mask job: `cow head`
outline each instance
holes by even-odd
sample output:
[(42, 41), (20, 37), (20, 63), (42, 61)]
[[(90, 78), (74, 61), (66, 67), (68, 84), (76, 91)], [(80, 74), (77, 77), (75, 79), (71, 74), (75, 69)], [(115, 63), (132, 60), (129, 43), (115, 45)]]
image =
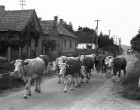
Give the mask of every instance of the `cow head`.
[(52, 70), (55, 72), (59, 70), (59, 66), (57, 62), (55, 61), (53, 61), (53, 65)]
[(28, 62), (24, 60), (19, 59), (11, 62), (12, 64), (13, 62), (15, 67), (14, 72), (15, 74), (21, 76), (21, 74), (22, 74), (24, 70), (23, 71), (24, 65), (28, 65), (29, 63)]
[(70, 65), (69, 65), (65, 63), (60, 63), (59, 67), (60, 69), (59, 75), (65, 76), (65, 74), (68, 68), (70, 68)]
[(81, 74), (86, 77), (87, 77), (87, 73), (86, 68), (85, 66), (81, 66)]

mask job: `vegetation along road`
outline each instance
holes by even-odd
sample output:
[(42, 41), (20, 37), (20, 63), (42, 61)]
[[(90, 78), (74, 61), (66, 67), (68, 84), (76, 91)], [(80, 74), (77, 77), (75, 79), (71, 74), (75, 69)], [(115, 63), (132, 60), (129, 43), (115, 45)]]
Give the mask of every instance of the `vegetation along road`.
[[(139, 110), (140, 108), (140, 104), (138, 104), (138, 102), (133, 101), (123, 98), (118, 94), (117, 95), (116, 90), (118, 91), (119, 86), (118, 88), (120, 82), (117, 82), (113, 83), (111, 79), (106, 78), (104, 73), (96, 73), (93, 69), (92, 73), (92, 77), (89, 83), (85, 83), (85, 79), (81, 88), (74, 88), (74, 91), (70, 91), (70, 87), (68, 87), (68, 92), (66, 93), (63, 92), (63, 87), (62, 81), (59, 85), (57, 82), (58, 80), (56, 76), (50, 77), (45, 80), (44, 81), (42, 85), (42, 93), (38, 94), (34, 92), (34, 87), (31, 88), (32, 92), (32, 96), (31, 96), (27, 99), (23, 99), (24, 89), (20, 91), (16, 92), (0, 98), (0, 110)], [(124, 55), (126, 58), (128, 62), (127, 69), (127, 73), (128, 73), (134, 68), (134, 64), (138, 59), (134, 56), (136, 55)], [(121, 81), (123, 80), (123, 77), (121, 77)]]

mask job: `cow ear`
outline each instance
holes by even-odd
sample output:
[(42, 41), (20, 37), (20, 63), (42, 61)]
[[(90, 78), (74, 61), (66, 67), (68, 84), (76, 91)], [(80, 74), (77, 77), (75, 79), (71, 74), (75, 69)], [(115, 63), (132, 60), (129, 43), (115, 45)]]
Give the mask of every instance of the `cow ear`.
[(13, 61), (9, 64), (15, 64), (15, 61)]
[(28, 65), (30, 63), (25, 61), (24, 61), (23, 60), (22, 65)]

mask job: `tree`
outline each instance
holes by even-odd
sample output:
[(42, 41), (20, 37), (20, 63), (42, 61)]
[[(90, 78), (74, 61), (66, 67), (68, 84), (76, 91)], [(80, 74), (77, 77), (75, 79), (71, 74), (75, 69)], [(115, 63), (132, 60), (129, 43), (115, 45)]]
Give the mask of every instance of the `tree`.
[(45, 47), (48, 52), (50, 48), (51, 50), (51, 52), (55, 50), (56, 46), (56, 41), (51, 39), (47, 39), (46, 41), (46, 39), (42, 41), (43, 47)]

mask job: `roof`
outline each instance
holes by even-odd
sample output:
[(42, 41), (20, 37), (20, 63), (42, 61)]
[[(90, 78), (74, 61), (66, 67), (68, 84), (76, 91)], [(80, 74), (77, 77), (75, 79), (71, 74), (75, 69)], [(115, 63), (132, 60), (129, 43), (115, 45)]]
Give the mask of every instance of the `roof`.
[(58, 34), (65, 35), (70, 37), (77, 38), (77, 37), (65, 28), (60, 24), (58, 23), (56, 24), (57, 28)]
[(47, 34), (57, 36), (58, 34), (56, 30), (55, 31), (54, 27), (55, 29), (54, 22), (53, 20), (47, 20), (49, 21), (44, 20), (40, 22), (40, 24), (42, 28), (44, 34)]
[(14, 10), (12, 11), (4, 11), (0, 12), (0, 31), (6, 31), (10, 30), (19, 31), (23, 30), (30, 18), (33, 13), (35, 13), (35, 10), (22, 10), (24, 11), (20, 10)]
[[(76, 36), (63, 27), (64, 26), (58, 23), (56, 23), (56, 25), (54, 20), (48, 20), (46, 21), (41, 21), (41, 26), (44, 34), (57, 35), (63, 35), (75, 38), (78, 38)], [(55, 28), (56, 26), (56, 30)]]
[(76, 33), (78, 43), (95, 43), (95, 36), (93, 32), (76, 32), (75, 35)]

